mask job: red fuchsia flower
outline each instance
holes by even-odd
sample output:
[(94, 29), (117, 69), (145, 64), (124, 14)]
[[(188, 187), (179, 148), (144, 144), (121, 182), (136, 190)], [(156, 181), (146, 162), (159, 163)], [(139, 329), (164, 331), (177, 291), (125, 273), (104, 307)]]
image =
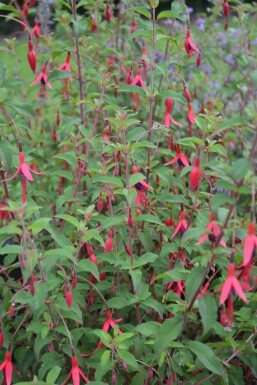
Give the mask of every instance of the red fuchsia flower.
[[(118, 323), (122, 321), (122, 319), (118, 319), (114, 320), (112, 318), (112, 314), (110, 310), (107, 310), (106, 313), (106, 319), (102, 327), (102, 331), (103, 329), (106, 333), (107, 332), (112, 328), (115, 328), (117, 324)], [(97, 348), (100, 349), (103, 345), (101, 341), (99, 341)], [(119, 328), (118, 330), (118, 334), (122, 334), (122, 332)]]
[(111, 229), (108, 234), (108, 237), (105, 243), (105, 252), (108, 253), (112, 251), (113, 243), (112, 239), (113, 237), (113, 233)]
[[(212, 223), (216, 220), (214, 215), (212, 212), (210, 215), (210, 220), (206, 227), (206, 229), (213, 233), (212, 234), (204, 233), (196, 244), (197, 245), (204, 243), (207, 238), (213, 243), (215, 243), (216, 239), (220, 236), (221, 232), (221, 231), (219, 227), (216, 223)], [(219, 243), (219, 244), (226, 248), (227, 247), (225, 242), (223, 238), (222, 237)]]
[[(247, 292), (252, 290), (255, 284), (251, 285), (251, 280), (250, 273), (251, 269), (255, 266), (251, 263), (249, 263), (249, 264), (245, 266), (239, 275), (241, 279), (242, 283), (241, 284), (242, 289)], [(255, 281), (256, 283), (256, 279), (255, 277)]]
[(51, 83), (47, 81), (48, 77), (47, 73), (46, 75), (47, 62), (42, 68), (41, 72), (40, 73), (36, 78), (31, 84), (31, 86), (36, 84), (40, 82), (41, 84), (41, 85), (45, 86), (45, 84), (48, 88), (52, 89)]
[(174, 120), (171, 116), (170, 114), (172, 110), (173, 106), (173, 102), (172, 98), (166, 98), (165, 105), (166, 103), (166, 108), (164, 120), (166, 127), (169, 128), (171, 123), (179, 127), (183, 126), (182, 125)]
[(80, 376), (83, 378), (86, 383), (90, 383), (89, 379), (88, 379), (79, 367), (77, 358), (74, 355), (72, 358), (72, 368), (69, 374), (65, 380), (62, 384), (63, 385), (65, 385), (68, 381), (71, 376), (72, 378), (73, 385), (80, 385)]
[(65, 60), (64, 64), (63, 64), (57, 69), (59, 70), (63, 70), (72, 71), (70, 64), (70, 58), (71, 56), (69, 51), (68, 53)]
[[(139, 188), (141, 187), (136, 185), (140, 184), (141, 186), (142, 187), (143, 187), (147, 189), (152, 189), (153, 191), (153, 188), (143, 180), (142, 180), (136, 184), (135, 187), (139, 189), (141, 189)], [(137, 168), (134, 164), (132, 167), (132, 173), (134, 174), (138, 173)]]
[(22, 6), (22, 10), (24, 19), (28, 17), (28, 6), (25, 2)]
[(177, 152), (177, 153), (175, 157), (169, 162), (164, 165), (169, 165), (174, 163), (177, 162), (178, 162), (179, 166), (189, 166), (189, 163), (187, 157), (181, 150), (181, 146), (179, 145), (176, 146)]
[(141, 76), (141, 70), (139, 67), (136, 75), (134, 79), (131, 84), (134, 85), (136, 85), (144, 89), (145, 90), (146, 90), (146, 86), (144, 84), (143, 80)]
[(235, 275), (235, 265), (234, 263), (230, 263), (228, 269), (228, 276), (222, 286), (220, 301), (220, 304), (223, 304), (228, 298), (233, 291), (238, 294), (238, 295), (244, 302), (248, 303), (248, 301), (246, 297), (238, 280)]
[(191, 102), (192, 100), (191, 95), (187, 87), (185, 82), (183, 82), (184, 91), (184, 95), (188, 102)]
[(224, 16), (225, 16), (227, 20), (229, 16), (229, 5), (227, 1), (228, 0), (224, 0), (223, 7)]
[(126, 84), (132, 84), (134, 78), (132, 69), (131, 67), (127, 67), (126, 70)]
[(33, 48), (33, 43), (32, 43), (30, 35), (29, 36), (28, 46), (29, 50), (28, 55), (27, 54), (29, 64), (33, 72), (35, 73), (36, 67), (36, 54)]
[(257, 237), (255, 234), (255, 223), (250, 221), (248, 229), (248, 234), (244, 241), (244, 249), (243, 256), (244, 260), (243, 264), (244, 266), (248, 265), (257, 247)]
[(34, 6), (35, 4), (35, 0), (30, 0), (29, 8), (30, 6), (30, 8)]
[(8, 181), (14, 179), (20, 172), (27, 180), (31, 181), (30, 182), (34, 180), (31, 174), (31, 172), (37, 175), (40, 175), (44, 173), (42, 172), (37, 172), (33, 170), (26, 164), (25, 159), (24, 153), (22, 151), (19, 153), (19, 157), (20, 163), (18, 167), (18, 168), (13, 176), (9, 178), (4, 180), (4, 181)]
[(36, 36), (38, 38), (41, 34), (39, 23), (39, 21), (36, 17), (35, 22), (35, 24), (31, 32), (31, 34)]
[(9, 351), (6, 352), (6, 357), (4, 361), (0, 366), (0, 371), (3, 371), (4, 369), (5, 377), (5, 381), (6, 385), (11, 385), (12, 379), (13, 365), (11, 361), (11, 352)]
[(185, 47), (188, 57), (191, 57), (194, 51), (200, 54), (200, 52), (198, 48), (195, 45), (190, 37), (191, 33), (190, 29), (188, 28), (186, 35), (185, 43)]
[(194, 124), (195, 122), (195, 113), (193, 112), (191, 103), (188, 103), (188, 110), (187, 117), (188, 121), (190, 124)]
[(108, 2), (106, 3), (105, 16), (107, 23), (110, 23), (111, 17), (111, 11), (109, 3)]
[(0, 329), (0, 348), (3, 346), (4, 342), (4, 337), (3, 332), (1, 326)]
[(200, 166), (200, 157), (196, 157), (195, 160), (194, 165), (190, 173), (190, 181), (189, 183), (191, 190), (195, 191), (198, 188), (201, 177), (202, 172), (199, 166)]
[(185, 219), (185, 212), (182, 210), (179, 215), (179, 221), (171, 238), (172, 240), (179, 231), (181, 237), (187, 229), (188, 227), (188, 225)]

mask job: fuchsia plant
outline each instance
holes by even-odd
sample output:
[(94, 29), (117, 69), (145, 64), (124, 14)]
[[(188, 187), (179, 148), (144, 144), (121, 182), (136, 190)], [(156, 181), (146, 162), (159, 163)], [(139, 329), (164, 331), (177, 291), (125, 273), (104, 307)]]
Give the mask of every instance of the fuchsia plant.
[[(208, 15), (192, 13), (185, 1), (173, 0), (168, 9), (161, 9), (158, 0), (116, 2), (112, 0), (56, 2), (9, 1), (0, 7), (7, 14), (0, 16), (10, 23), (18, 23), (23, 29), (15, 39), (10, 36), (1, 42), (0, 79), (1, 96), (0, 187), (0, 380), (4, 385), (27, 384), (73, 384), (90, 383), (136, 385), (234, 384), (253, 383), (256, 379), (256, 345), (257, 341), (256, 300), (256, 198), (257, 96), (255, 92), (257, 47), (254, 37), (256, 10), (253, 5), (237, 1), (230, 4), (227, 0), (212, 2)], [(226, 32), (219, 24), (224, 16)], [(45, 172), (37, 172), (38, 164)], [(39, 84), (39, 93), (32, 86)], [(47, 87), (53, 90), (46, 94)]]

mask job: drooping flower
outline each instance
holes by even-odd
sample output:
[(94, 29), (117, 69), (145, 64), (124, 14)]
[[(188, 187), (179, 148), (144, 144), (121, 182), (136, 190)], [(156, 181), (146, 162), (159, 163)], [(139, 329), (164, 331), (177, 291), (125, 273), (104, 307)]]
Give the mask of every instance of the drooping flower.
[(177, 162), (178, 162), (179, 166), (189, 166), (189, 163), (187, 157), (181, 150), (181, 146), (179, 145), (176, 146), (177, 152), (177, 153), (175, 157), (169, 162), (164, 165), (169, 165), (174, 163)]
[(91, 31), (92, 33), (96, 31), (97, 28), (96, 19), (94, 16), (92, 19), (91, 27)]
[(5, 381), (6, 385), (11, 385), (12, 379), (13, 365), (11, 361), (11, 352), (7, 350), (5, 359), (3, 362), (0, 366), (0, 371), (3, 371), (4, 369)]
[(225, 16), (227, 20), (229, 16), (229, 5), (227, 0), (224, 0), (223, 7), (224, 16)]
[[(115, 328), (116, 324), (122, 321), (122, 319), (115, 319), (117, 320), (112, 319), (112, 314), (110, 310), (107, 310), (106, 313), (106, 319), (102, 327), (102, 331), (103, 329), (106, 333), (111, 328)], [(118, 329), (118, 334), (122, 334), (123, 333), (119, 330)]]
[(169, 128), (171, 123), (179, 127), (183, 126), (182, 125), (174, 120), (171, 116), (170, 114), (172, 110), (173, 106), (173, 101), (171, 97), (168, 98), (167, 97), (165, 102), (166, 108), (164, 120), (166, 127)]
[(36, 54), (33, 48), (33, 44), (30, 36), (29, 34), (29, 38), (28, 45), (29, 51), (27, 56), (29, 64), (33, 72), (35, 73), (36, 67)]
[(248, 265), (257, 247), (257, 237), (255, 234), (255, 223), (253, 222), (251, 222), (249, 223), (248, 234), (244, 241), (244, 253), (243, 251), (244, 263), (243, 261), (244, 266)]
[(144, 89), (145, 91), (146, 87), (141, 76), (141, 70), (139, 67), (136, 75), (134, 79), (131, 84), (134, 85), (136, 85)]
[(80, 385), (80, 376), (83, 378), (86, 383), (90, 383), (89, 379), (88, 379), (79, 367), (77, 358), (74, 355), (72, 358), (72, 368), (69, 374), (65, 380), (62, 384), (63, 385), (65, 385), (68, 381), (71, 376), (72, 378), (73, 385)]
[(41, 32), (39, 24), (39, 21), (36, 17), (35, 22), (35, 24), (31, 32), (31, 34), (36, 36), (38, 38), (40, 36)]
[[(213, 243), (215, 243), (216, 239), (220, 236), (221, 232), (220, 228), (219, 228), (218, 224), (214, 223), (212, 223), (216, 220), (214, 215), (211, 211), (210, 218), (210, 220), (206, 227), (206, 229), (213, 233), (212, 234), (204, 233), (196, 244), (197, 245), (204, 243), (207, 238)], [(227, 247), (225, 242), (223, 238), (221, 238), (219, 244), (226, 248)]]
[(57, 69), (60, 70), (65, 70), (70, 71), (72, 70), (70, 64), (70, 56), (71, 58), (70, 52), (68, 52), (65, 60), (64, 64), (63, 64)]
[(182, 236), (187, 229), (188, 227), (188, 225), (185, 219), (185, 212), (182, 210), (179, 215), (179, 221), (171, 238), (172, 240), (179, 231), (181, 236)]
[(185, 42), (185, 47), (188, 57), (191, 57), (194, 51), (200, 54), (200, 52), (198, 48), (195, 45), (190, 37), (191, 33), (190, 29), (188, 28), (187, 30)]
[(192, 100), (191, 95), (187, 87), (185, 82), (183, 82), (184, 91), (184, 95), (188, 102), (191, 102)]
[(195, 160), (194, 165), (190, 173), (190, 181), (189, 183), (191, 190), (195, 191), (198, 188), (201, 177), (202, 172), (199, 166), (200, 166), (200, 157), (196, 157)]
[(51, 83), (47, 81), (48, 77), (47, 72), (46, 74), (47, 62), (42, 68), (41, 72), (40, 73), (36, 78), (31, 84), (31, 86), (36, 84), (40, 82), (42, 86), (45, 86), (45, 84), (48, 88), (52, 89)]
[(105, 243), (105, 252), (107, 253), (111, 252), (113, 244), (112, 238), (113, 238), (112, 234), (113, 236), (113, 233), (111, 229), (108, 234), (108, 236)]
[(223, 282), (220, 300), (220, 304), (223, 304), (228, 298), (232, 291), (233, 291), (238, 294), (238, 295), (244, 302), (248, 303), (248, 301), (246, 297), (238, 280), (235, 275), (235, 265), (234, 263), (230, 263), (228, 269), (228, 276), (224, 283)]
[(135, 32), (136, 30), (137, 24), (134, 19), (134, 18), (133, 16), (131, 27), (131, 31), (130, 29), (131, 34)]
[(19, 157), (20, 163), (18, 167), (18, 168), (13, 176), (4, 180), (4, 181), (8, 181), (14, 179), (20, 172), (27, 180), (31, 181), (30, 182), (34, 180), (31, 174), (31, 172), (37, 175), (40, 175), (44, 173), (42, 172), (37, 172), (33, 170), (29, 167), (25, 161), (25, 156), (23, 152), (22, 151), (19, 153)]
[(73, 297), (72, 298), (72, 293), (71, 293), (69, 284), (66, 284), (65, 287), (65, 298), (67, 306), (70, 308), (72, 307)]

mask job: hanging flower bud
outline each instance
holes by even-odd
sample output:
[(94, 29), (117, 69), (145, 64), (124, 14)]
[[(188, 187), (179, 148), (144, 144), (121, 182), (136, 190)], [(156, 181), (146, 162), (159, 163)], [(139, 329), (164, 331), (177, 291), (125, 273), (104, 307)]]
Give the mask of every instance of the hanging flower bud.
[(191, 190), (195, 191), (198, 187), (201, 177), (201, 170), (199, 166), (200, 166), (200, 157), (198, 157), (195, 159), (195, 163), (190, 173), (190, 186)]
[(102, 194), (100, 194), (97, 204), (97, 209), (100, 214), (103, 209), (103, 203)]
[(30, 6), (30, 8), (34, 6), (35, 4), (35, 0), (30, 0), (29, 8)]
[(188, 121), (190, 124), (194, 124), (195, 122), (195, 115), (192, 109), (192, 107), (191, 103), (188, 103), (188, 112), (187, 117)]
[(137, 167), (134, 165), (132, 165), (132, 173), (134, 174), (138, 173)]
[(187, 87), (185, 82), (183, 83), (184, 91), (184, 95), (188, 102), (191, 102), (192, 100), (191, 95)]
[(126, 253), (130, 256), (132, 256), (132, 253), (130, 249), (127, 244), (126, 244), (124, 240), (123, 241), (124, 246)]
[(128, 219), (128, 224), (131, 229), (133, 226), (133, 220), (131, 212), (131, 210), (129, 210)]
[(29, 64), (33, 72), (34, 74), (36, 70), (36, 54), (33, 48), (33, 44), (30, 36), (29, 34), (29, 38), (28, 45), (29, 51), (27, 56)]
[(134, 18), (133, 18), (131, 26), (131, 31), (130, 29), (131, 34), (135, 32), (136, 30), (137, 23), (135, 22)]
[(113, 244), (112, 241), (112, 232), (110, 231), (108, 235), (108, 237), (105, 243), (105, 252), (107, 253), (111, 252)]
[(29, 289), (32, 296), (34, 296), (35, 292), (35, 289), (33, 276), (30, 277), (30, 282)]
[(115, 371), (113, 371), (112, 374), (112, 384), (116, 384), (117, 380), (117, 377)]
[(106, 3), (105, 16), (107, 23), (110, 23), (111, 17), (111, 11), (109, 3), (108, 2)]
[(72, 293), (70, 291), (70, 286), (67, 284), (66, 283), (65, 290), (65, 297), (66, 303), (69, 308), (71, 308), (73, 299), (72, 297)]
[(11, 303), (11, 305), (9, 311), (9, 315), (11, 319), (13, 318), (15, 310), (14, 303)]
[(224, 26), (224, 30), (227, 30), (229, 26), (228, 20), (227, 20)]
[(224, 0), (223, 7), (224, 16), (225, 16), (227, 20), (229, 16), (229, 5), (227, 1), (228, 0)]

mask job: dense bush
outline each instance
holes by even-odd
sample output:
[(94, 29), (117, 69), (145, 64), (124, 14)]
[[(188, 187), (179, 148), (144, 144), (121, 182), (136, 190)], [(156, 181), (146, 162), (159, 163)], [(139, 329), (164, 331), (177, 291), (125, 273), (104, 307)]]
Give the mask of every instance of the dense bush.
[(2, 39), (0, 65), (0, 159), (1, 163), (0, 252), (1, 258), (0, 375), (5, 385), (49, 385), (71, 383), (146, 385), (155, 384), (255, 384), (257, 380), (256, 333), (256, 278), (255, 255), (257, 240), (255, 233), (255, 209), (257, 122), (256, 7), (239, 1), (212, 1), (206, 15), (194, 15), (182, 0), (174, 0), (166, 11), (158, 11), (158, 1), (121, 1), (116, 10), (112, 2), (100, 0), (76, 1), (25, 0), (20, 4), (14, 0), (7, 4), (0, 3), (1, 23), (13, 23), (21, 29), (18, 35)]

